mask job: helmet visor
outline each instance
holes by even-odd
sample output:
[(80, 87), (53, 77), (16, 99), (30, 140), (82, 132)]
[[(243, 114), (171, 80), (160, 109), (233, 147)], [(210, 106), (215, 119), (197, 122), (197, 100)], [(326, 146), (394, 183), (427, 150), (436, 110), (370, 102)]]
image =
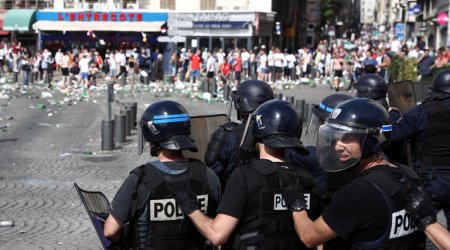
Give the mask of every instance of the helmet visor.
[(323, 122), (318, 116), (316, 113), (320, 111), (317, 111), (317, 108), (313, 108), (309, 122), (305, 132), (305, 137), (306, 141), (311, 142), (315, 142), (316, 140), (317, 133), (319, 128), (323, 123)]
[(324, 125), (320, 126), (317, 137), (317, 154), (318, 160), (322, 168), (323, 169), (328, 172), (335, 172), (347, 169), (355, 165), (360, 161), (362, 153), (364, 141), (368, 134), (363, 130), (346, 126), (327, 123)]

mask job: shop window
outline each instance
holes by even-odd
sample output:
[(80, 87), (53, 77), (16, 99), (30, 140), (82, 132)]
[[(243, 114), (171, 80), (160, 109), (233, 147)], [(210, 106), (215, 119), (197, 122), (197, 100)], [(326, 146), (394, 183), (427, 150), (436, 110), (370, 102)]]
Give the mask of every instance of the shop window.
[(160, 4), (160, 8), (163, 9), (175, 10), (175, 0), (161, 0)]
[(215, 10), (216, 6), (216, 0), (201, 0), (200, 3), (200, 9), (203, 10)]

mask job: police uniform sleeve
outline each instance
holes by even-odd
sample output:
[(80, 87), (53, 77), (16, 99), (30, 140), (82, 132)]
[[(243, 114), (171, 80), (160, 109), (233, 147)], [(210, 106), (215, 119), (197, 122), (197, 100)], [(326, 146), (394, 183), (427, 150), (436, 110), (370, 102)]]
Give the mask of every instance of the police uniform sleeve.
[(215, 173), (219, 175), (223, 173), (225, 170), (225, 168), (220, 160), (221, 153), (223, 150), (223, 145), (225, 142), (226, 132), (224, 128), (223, 127), (219, 127), (213, 134), (211, 139), (209, 143), (208, 142), (207, 150), (205, 156), (205, 164), (209, 167), (214, 170)]
[(136, 204), (134, 200), (133, 195), (137, 190), (138, 176), (132, 172), (125, 180), (119, 189), (114, 198), (110, 206), (110, 214), (116, 219), (122, 223), (122, 225), (128, 223), (135, 215), (136, 209), (133, 209), (133, 204)]
[(392, 124), (392, 133), (390, 136), (388, 141), (383, 146), (383, 151), (391, 158), (395, 158), (395, 156), (401, 154), (401, 150), (403, 147), (403, 143), (408, 139), (412, 139), (423, 133), (425, 129), (425, 112), (422, 105), (419, 106), (404, 114), (404, 116)]
[(383, 195), (368, 182), (355, 180), (338, 191), (329, 205), (325, 210), (322, 217), (328, 226), (340, 237), (344, 239), (350, 239), (363, 241), (366, 240), (374, 240), (383, 234), (385, 228), (386, 228), (389, 216), (386, 204)]
[(216, 214), (219, 201), (220, 201), (222, 193), (221, 185), (219, 180), (217, 176), (211, 169), (208, 168), (206, 169), (207, 173), (207, 178), (209, 186), (209, 196), (210, 196), (212, 200), (210, 209), (208, 209), (208, 215), (212, 216)]
[(218, 213), (225, 214), (239, 219), (243, 217), (246, 209), (247, 201), (248, 188), (246, 184), (246, 176), (244, 172), (242, 167), (238, 167), (233, 172), (230, 177), (228, 181), (221, 199), (219, 205)]

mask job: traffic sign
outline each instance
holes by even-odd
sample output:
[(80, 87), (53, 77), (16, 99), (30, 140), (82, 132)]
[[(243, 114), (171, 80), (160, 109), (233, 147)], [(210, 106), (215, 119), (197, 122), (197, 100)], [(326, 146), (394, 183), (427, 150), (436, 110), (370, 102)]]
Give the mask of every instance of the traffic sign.
[(395, 26), (395, 30), (396, 36), (398, 40), (404, 40), (405, 36), (405, 30), (406, 26), (405, 23), (397, 23)]

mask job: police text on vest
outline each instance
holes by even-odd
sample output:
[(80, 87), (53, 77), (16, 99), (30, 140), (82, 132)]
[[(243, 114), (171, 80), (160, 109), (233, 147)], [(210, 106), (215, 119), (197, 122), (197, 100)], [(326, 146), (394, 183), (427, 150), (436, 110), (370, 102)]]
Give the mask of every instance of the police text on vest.
[(408, 235), (416, 231), (418, 229), (417, 228), (414, 224), (408, 212), (404, 209), (393, 213), (392, 216), (391, 229), (389, 238), (391, 239), (398, 238), (403, 236)]
[[(282, 195), (283, 194), (274, 194), (274, 204), (273, 209), (276, 210), (288, 210), (287, 204), (286, 203)], [(306, 203), (307, 209), (308, 211), (310, 208), (310, 195), (309, 193), (305, 193), (304, 195)]]
[[(156, 200), (152, 199), (149, 201), (150, 205), (150, 221), (161, 221), (180, 220), (184, 218), (184, 214), (179, 206), (173, 198), (167, 199), (160, 199)], [(203, 213), (207, 213), (208, 203), (208, 195), (206, 194), (204, 195), (197, 195), (197, 201), (199, 205), (200, 209)]]

